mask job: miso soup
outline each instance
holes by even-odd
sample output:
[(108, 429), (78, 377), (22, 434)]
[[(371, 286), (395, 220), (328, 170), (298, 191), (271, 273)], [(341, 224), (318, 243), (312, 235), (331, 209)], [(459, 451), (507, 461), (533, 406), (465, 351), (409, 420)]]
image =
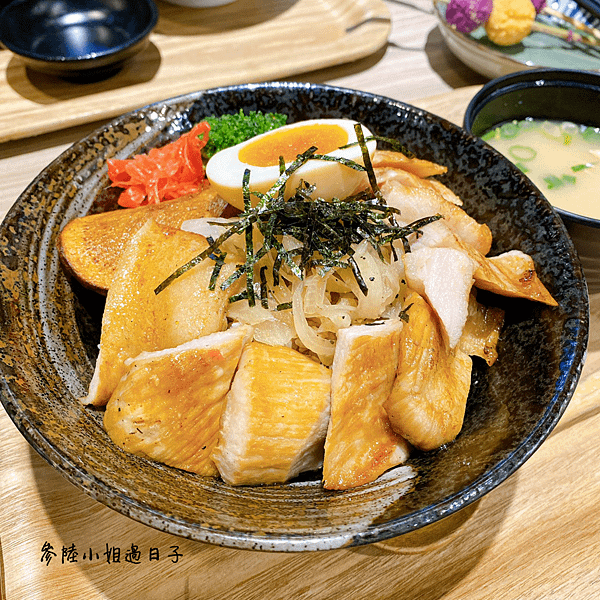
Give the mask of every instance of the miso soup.
[(503, 124), (485, 133), (482, 138), (503, 154), (523, 171), (543, 193), (552, 205), (563, 210), (600, 220), (600, 129), (578, 125), (573, 123), (531, 119), (527, 119)]

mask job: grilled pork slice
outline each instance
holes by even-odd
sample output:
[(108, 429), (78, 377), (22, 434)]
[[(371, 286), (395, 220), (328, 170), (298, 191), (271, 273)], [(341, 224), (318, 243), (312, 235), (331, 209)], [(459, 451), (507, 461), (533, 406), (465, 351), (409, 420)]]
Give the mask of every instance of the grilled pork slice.
[(465, 252), (451, 248), (432, 248), (424, 247), (404, 255), (405, 271), (406, 277), (409, 287), (425, 296), (439, 317), (447, 337), (450, 348), (454, 348), (460, 340), (467, 317), (470, 293), (474, 282), (473, 275), (477, 265)]
[(396, 151), (382, 150), (376, 150), (372, 159), (372, 164), (374, 169), (385, 168), (411, 173), (419, 178), (427, 178), (436, 175), (440, 175), (447, 172), (447, 167), (432, 162), (427, 160), (414, 157), (410, 158), (402, 153)]
[(478, 261), (479, 265), (474, 274), (475, 286), (480, 289), (485, 289), (504, 296), (524, 298), (554, 306), (558, 304), (538, 277), (533, 259), (528, 255), (518, 250), (514, 250), (492, 257), (479, 256), (475, 251), (471, 250), (471, 256)]
[(472, 360), (459, 349), (451, 350), (443, 334), (441, 325), (435, 312), (424, 298), (414, 291), (406, 299), (408, 321), (401, 331), (398, 369), (391, 393), (384, 403), (386, 413), (395, 432), (408, 440), (412, 445), (423, 450), (432, 450), (452, 441), (461, 430), (471, 381)]
[(410, 158), (398, 152), (382, 150), (377, 150), (374, 155), (372, 161), (376, 178), (379, 185), (393, 179), (398, 181), (409, 187), (422, 187), (431, 189), (437, 192), (446, 200), (461, 207), (462, 201), (452, 190), (431, 176), (447, 173), (447, 167), (426, 160), (415, 158)]
[(203, 475), (218, 475), (217, 470), (210, 456), (216, 444), (224, 401), (244, 346), (251, 336), (252, 330), (249, 326), (239, 326), (190, 341), (175, 348), (152, 352), (145, 352), (126, 362), (126, 371), (106, 406), (104, 425), (113, 442), (125, 451), (161, 462), (171, 466)]
[(463, 249), (463, 245), (458, 238), (450, 229), (447, 225), (444, 220), (439, 220), (428, 224), (423, 228), (421, 233), (417, 236), (411, 236), (410, 245), (411, 251), (414, 252), (424, 247), (435, 248), (445, 247), (446, 248)]
[(448, 226), (444, 220), (431, 223), (424, 227), (421, 235), (411, 242), (411, 250), (415, 254), (423, 248), (450, 248), (461, 251), (471, 258), (477, 266), (473, 274), (475, 287), (488, 290), (503, 296), (518, 297), (540, 302), (553, 306), (557, 304), (553, 297), (538, 277), (533, 259), (528, 255), (518, 250), (513, 250), (491, 257), (487, 257), (475, 248), (461, 240)]
[(375, 176), (377, 181), (380, 186), (389, 181), (396, 181), (410, 188), (424, 188), (430, 191), (438, 194), (445, 200), (458, 206), (462, 206), (462, 201), (458, 196), (442, 183), (434, 179), (424, 179), (410, 172), (395, 168), (384, 167), (374, 169)]
[(492, 237), (489, 227), (485, 224), (480, 224), (455, 203), (447, 200), (436, 190), (419, 187), (410, 187), (397, 179), (391, 178), (380, 186), (381, 191), (389, 204), (401, 211), (401, 219), (404, 224), (423, 218), (438, 214), (442, 215), (446, 224), (463, 242), (472, 246), (479, 252), (484, 255), (488, 253), (491, 247)]
[(332, 368), (332, 397), (331, 416), (325, 444), (325, 454), (323, 468), (323, 484), (326, 489), (343, 490), (371, 482), (388, 469), (404, 462), (408, 456), (409, 447), (405, 440), (393, 431), (383, 405), (392, 388), (398, 362), (399, 340), (402, 323), (398, 320), (390, 320), (376, 325), (359, 325), (339, 330)]
[[(125, 361), (145, 351), (155, 351), (174, 347), (201, 336), (225, 329), (226, 325), (225, 313), (228, 295), (217, 286), (213, 292), (208, 289), (214, 263), (210, 260), (204, 261), (178, 278), (161, 293), (155, 294), (155, 288), (172, 273), (207, 247), (206, 239), (196, 234), (162, 227), (149, 220), (134, 236), (124, 251), (107, 297), (103, 318), (99, 352), (88, 394), (83, 400), (84, 404), (105, 405), (126, 370)], [(223, 267), (221, 277), (225, 277), (235, 266), (227, 264)]]
[(162, 225), (178, 228), (185, 220), (220, 215), (226, 207), (226, 203), (210, 188), (196, 194), (185, 196), (179, 199), (130, 209), (121, 209), (77, 218), (69, 222), (60, 233), (58, 240), (59, 255), (66, 269), (85, 286), (104, 294), (109, 289), (120, 255), (136, 231), (150, 218)]
[(323, 446), (330, 412), (330, 373), (327, 368), (291, 348), (252, 342), (246, 346), (226, 401), (218, 444), (213, 454), (213, 459), (224, 481), (232, 485), (252, 485), (285, 482), (302, 472), (319, 468), (322, 464)]
[(469, 300), (468, 313), (464, 329), (458, 345), (459, 349), (469, 356), (477, 356), (486, 361), (489, 367), (495, 362), (498, 356), (497, 345), (504, 320), (504, 311), (497, 307), (485, 306), (479, 303), (476, 298), (475, 290), (473, 290)]

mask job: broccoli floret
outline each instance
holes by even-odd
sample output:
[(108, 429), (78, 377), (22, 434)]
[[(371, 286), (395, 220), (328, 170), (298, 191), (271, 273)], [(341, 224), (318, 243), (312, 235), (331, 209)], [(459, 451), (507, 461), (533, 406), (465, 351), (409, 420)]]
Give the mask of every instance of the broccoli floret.
[(231, 114), (218, 117), (213, 116), (205, 119), (209, 124), (211, 128), (208, 142), (203, 150), (203, 156), (206, 161), (217, 152), (225, 148), (233, 146), (255, 136), (285, 125), (288, 117), (282, 114), (251, 111), (246, 115), (241, 109), (238, 114)]

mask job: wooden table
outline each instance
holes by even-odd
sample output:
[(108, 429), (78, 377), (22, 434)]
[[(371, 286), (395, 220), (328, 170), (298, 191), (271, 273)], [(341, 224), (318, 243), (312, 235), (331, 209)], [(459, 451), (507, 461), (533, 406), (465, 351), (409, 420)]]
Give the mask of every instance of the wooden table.
[[(552, 435), (520, 470), (483, 499), (445, 521), (383, 543), (351, 549), (302, 554), (271, 554), (227, 549), (184, 540), (143, 526), (101, 505), (71, 485), (34, 452), (0, 408), (0, 483), (1, 487), (0, 538), (3, 575), (0, 597), (10, 600), (100, 600), (275, 599), (298, 599), (511, 600), (587, 600), (600, 597), (600, 513), (596, 504), (600, 493), (599, 444), (600, 410), (600, 294), (591, 298), (591, 334), (583, 376), (571, 404)], [(427, 0), (388, 0), (392, 26), (387, 46), (360, 60), (290, 77), (296, 80), (329, 83), (379, 93), (420, 106), (460, 124), (467, 103), (484, 80), (455, 59), (445, 47)], [(99, 124), (98, 120), (72, 128), (4, 143), (0, 148), (0, 212), (2, 216), (34, 176), (59, 153)], [(115, 549), (121, 549), (120, 562), (116, 562)]]

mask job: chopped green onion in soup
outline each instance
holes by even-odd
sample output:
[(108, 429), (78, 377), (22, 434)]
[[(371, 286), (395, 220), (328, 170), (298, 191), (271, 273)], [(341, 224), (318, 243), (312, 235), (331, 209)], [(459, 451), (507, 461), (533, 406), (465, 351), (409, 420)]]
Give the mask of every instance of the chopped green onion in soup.
[(502, 124), (484, 134), (482, 138), (512, 161), (517, 167), (529, 177), (555, 207), (584, 216), (600, 219), (600, 128), (588, 127), (568, 122), (528, 119)]

